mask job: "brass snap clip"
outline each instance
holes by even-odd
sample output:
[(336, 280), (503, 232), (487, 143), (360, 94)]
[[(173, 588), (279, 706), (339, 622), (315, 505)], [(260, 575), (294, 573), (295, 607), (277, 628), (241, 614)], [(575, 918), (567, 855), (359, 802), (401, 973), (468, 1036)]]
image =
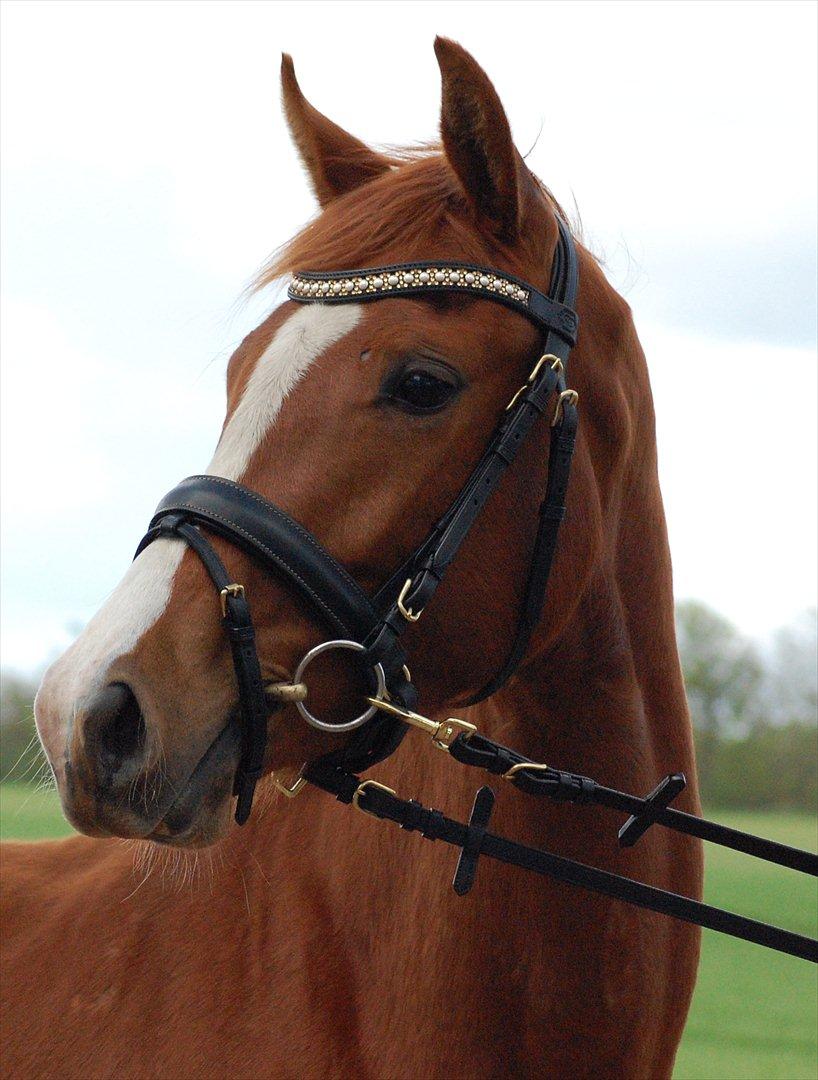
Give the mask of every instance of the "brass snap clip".
[(434, 745), (440, 749), (447, 751), (456, 738), (463, 733), (466, 739), (477, 730), (475, 725), (457, 718), (451, 718), (438, 722), (412, 711), (397, 706), (386, 700), (370, 697), (366, 699), (371, 706), (398, 718), (409, 725), (415, 727), (429, 735)]

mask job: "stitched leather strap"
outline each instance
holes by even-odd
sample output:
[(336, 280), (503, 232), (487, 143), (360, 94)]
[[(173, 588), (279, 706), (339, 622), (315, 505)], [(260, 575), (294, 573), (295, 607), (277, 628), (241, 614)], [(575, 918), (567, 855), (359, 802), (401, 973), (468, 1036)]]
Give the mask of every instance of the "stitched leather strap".
[[(151, 521), (150, 530), (159, 524), (165, 515), (179, 513), (222, 536), (284, 577), (340, 636), (360, 640), (371, 630), (378, 617), (368, 597), (340, 564), (319, 545), (311, 533), (262, 496), (227, 479), (210, 475), (197, 475), (186, 478), (162, 499)], [(150, 532), (138, 550), (149, 542)]]
[[(137, 555), (154, 537), (154, 531), (166, 515), (181, 514), (229, 540), (289, 583), (312, 606), (323, 622), (342, 637), (360, 642), (366, 642), (381, 625), (381, 616), (367, 595), (347, 572), (316, 540), (308, 531), (263, 497), (231, 481), (213, 475), (198, 475), (185, 479), (160, 502), (148, 532), (137, 550)], [(406, 681), (403, 673), (406, 657), (397, 640), (397, 635), (381, 636), (377, 648), (368, 649), (366, 664), (383, 664), (390, 690), (403, 700)], [(415, 699), (407, 692), (407, 701)]]

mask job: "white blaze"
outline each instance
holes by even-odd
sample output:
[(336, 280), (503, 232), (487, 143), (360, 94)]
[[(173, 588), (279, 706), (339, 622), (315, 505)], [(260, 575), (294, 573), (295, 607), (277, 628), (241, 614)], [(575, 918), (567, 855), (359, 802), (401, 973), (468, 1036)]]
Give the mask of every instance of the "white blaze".
[[(240, 482), (253, 455), (277, 416), (285, 397), (307, 371), (312, 363), (327, 349), (355, 327), (363, 314), (360, 305), (347, 304), (334, 306), (312, 304), (300, 306), (278, 329), (272, 340), (258, 360), (239, 403), (224, 430), (207, 472)], [(175, 574), (187, 548), (183, 543), (162, 538), (149, 545), (133, 563), (111, 596), (51, 671), (52, 691), (57, 674), (61, 704), (68, 709), (93, 689), (94, 680), (103, 679), (113, 659), (131, 651), (144, 633), (160, 618), (170, 599)]]

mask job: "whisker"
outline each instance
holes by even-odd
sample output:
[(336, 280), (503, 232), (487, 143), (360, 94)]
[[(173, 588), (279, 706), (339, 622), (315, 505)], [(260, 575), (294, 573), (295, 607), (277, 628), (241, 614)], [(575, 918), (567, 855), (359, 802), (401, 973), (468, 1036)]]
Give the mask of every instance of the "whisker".
[[(14, 772), (26, 756), (32, 749), (35, 743), (39, 741), (38, 736), (35, 732), (10, 769), (3, 779), (10, 780), (14, 778)], [(36, 757), (29, 764), (20, 779), (23, 779), (38, 762), (38, 758)]]

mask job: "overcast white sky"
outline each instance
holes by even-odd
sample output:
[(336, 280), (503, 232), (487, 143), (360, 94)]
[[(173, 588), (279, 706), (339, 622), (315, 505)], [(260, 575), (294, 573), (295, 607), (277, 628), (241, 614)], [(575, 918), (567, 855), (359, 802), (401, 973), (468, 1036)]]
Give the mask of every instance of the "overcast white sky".
[(440, 79), (431, 46), (435, 32), (456, 38), (472, 51), (496, 83), (523, 153), (540, 137), (528, 161), (565, 204), (578, 203), (587, 236), (631, 304), (648, 355), (658, 411), (662, 478), (679, 596), (703, 598), (750, 633), (763, 636), (816, 602), (816, 5), (811, 2), (418, 2), (138, 2), (5, 0), (2, 17), (2, 272), (3, 663), (23, 670), (41, 666), (90, 617), (122, 574), (156, 502), (177, 480), (207, 464), (221, 425), (225, 358), (265, 307), (234, 304), (253, 270), (314, 211), (279, 110), (278, 67), (281, 50), (292, 51), (304, 90), (318, 108), (372, 143), (401, 143), (435, 136)]

